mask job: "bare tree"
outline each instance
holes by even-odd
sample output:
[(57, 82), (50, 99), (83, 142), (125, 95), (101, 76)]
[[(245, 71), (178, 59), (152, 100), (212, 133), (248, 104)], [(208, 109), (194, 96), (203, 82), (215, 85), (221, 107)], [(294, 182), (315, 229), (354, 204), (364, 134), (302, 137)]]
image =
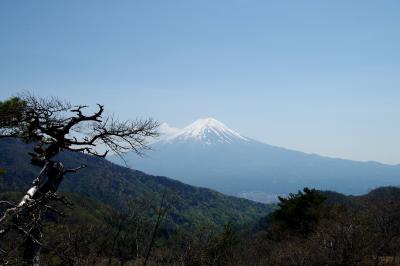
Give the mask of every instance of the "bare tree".
[(378, 233), (378, 237), (375, 241), (374, 265), (379, 265), (382, 259), (387, 258), (391, 258), (395, 261), (398, 254), (398, 250), (400, 239), (400, 204), (397, 197), (391, 193), (391, 188), (386, 188), (385, 194), (380, 200), (366, 199), (365, 202), (368, 207), (370, 218)]
[(146, 266), (149, 260), (151, 252), (155, 242), (156, 235), (162, 222), (165, 217), (166, 213), (168, 212), (169, 206), (166, 205), (166, 193), (165, 191), (162, 195), (162, 199), (161, 200), (160, 205), (157, 211), (157, 217), (151, 237), (150, 242), (148, 247), (143, 265), (144, 266)]
[[(36, 145), (30, 155), (32, 164), (42, 169), (33, 181), (31, 186), (18, 204), (13, 205), (8, 202), (1, 202), (9, 205), (0, 217), (0, 239), (12, 230), (17, 231), (25, 237), (23, 257), (24, 265), (38, 265), (40, 250), (42, 246), (42, 223), (44, 213), (49, 210), (57, 212), (49, 203), (56, 200), (66, 203), (65, 199), (57, 195), (57, 191), (64, 178), (65, 174), (75, 172), (87, 166), (81, 165), (73, 169), (66, 169), (61, 162), (54, 160), (54, 157), (62, 151), (79, 152), (85, 153), (99, 157), (105, 157), (109, 150), (120, 156), (125, 152), (132, 150), (139, 154), (148, 148), (146, 138), (157, 136), (158, 123), (151, 119), (128, 121), (120, 121), (113, 117), (104, 115), (104, 106), (99, 104), (96, 111), (90, 114), (85, 113), (88, 107), (83, 105), (73, 106), (56, 98), (47, 99), (36, 97), (30, 94), (26, 94), (0, 103), (0, 138), (9, 137), (19, 138), (28, 141), (35, 141)], [(3, 249), (1, 253), (7, 253)]]

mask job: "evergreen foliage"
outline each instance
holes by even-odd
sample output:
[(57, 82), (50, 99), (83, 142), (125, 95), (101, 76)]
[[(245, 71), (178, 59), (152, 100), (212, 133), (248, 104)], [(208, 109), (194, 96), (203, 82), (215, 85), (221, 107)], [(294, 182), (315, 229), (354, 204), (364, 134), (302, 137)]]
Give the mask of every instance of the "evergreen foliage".
[(303, 191), (299, 191), (295, 194), (291, 193), (288, 197), (279, 197), (278, 209), (270, 215), (270, 221), (278, 225), (282, 231), (291, 230), (299, 232), (306, 235), (312, 231), (319, 220), (320, 216), (320, 207), (326, 199), (326, 197), (315, 189), (304, 188)]

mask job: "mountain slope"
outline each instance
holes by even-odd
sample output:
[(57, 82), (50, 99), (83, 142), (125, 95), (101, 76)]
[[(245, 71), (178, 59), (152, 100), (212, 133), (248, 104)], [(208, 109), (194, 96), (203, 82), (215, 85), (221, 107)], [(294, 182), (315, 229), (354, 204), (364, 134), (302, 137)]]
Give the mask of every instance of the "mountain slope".
[[(77, 173), (67, 175), (61, 186), (62, 191), (72, 192), (96, 199), (102, 202), (122, 209), (127, 198), (131, 196), (137, 197), (150, 196), (157, 201), (161, 193), (166, 192), (170, 201), (171, 209), (168, 216), (171, 226), (183, 225), (196, 226), (206, 222), (219, 225), (229, 222), (240, 224), (249, 223), (267, 214), (271, 210), (270, 206), (232, 197), (207, 189), (190, 186), (166, 177), (148, 175), (138, 171), (119, 166), (102, 159), (77, 153), (62, 153), (59, 159), (68, 167), (75, 167), (83, 163), (89, 166)], [(16, 140), (4, 140), (0, 140), (0, 167), (6, 169), (6, 174), (0, 177), (0, 191), (25, 191), (40, 169), (30, 165), (27, 153), (31, 146)]]
[(330, 191), (320, 191), (326, 198), (325, 204), (330, 205), (343, 205), (347, 207), (351, 208), (355, 210), (362, 210), (372, 212), (371, 206), (380, 206), (373, 211), (385, 211), (389, 213), (399, 212), (400, 194), (400, 187), (389, 186), (385, 186), (374, 189), (365, 194), (361, 195), (353, 196), (354, 195), (347, 196), (336, 192)]
[[(333, 190), (348, 194), (362, 194), (375, 187), (386, 185), (400, 185), (400, 166), (393, 166), (385, 165), (374, 162), (360, 162), (324, 157), (290, 150), (265, 144), (240, 135), (214, 119), (201, 119), (153, 144), (153, 149), (146, 157), (141, 158), (133, 154), (128, 154), (126, 158), (128, 165), (151, 174), (173, 176), (184, 182), (189, 184), (208, 187), (232, 195), (240, 195), (255, 200), (267, 202), (276, 195), (289, 193), (301, 189), (306, 186), (324, 190)], [(119, 162), (116, 158), (110, 159)]]

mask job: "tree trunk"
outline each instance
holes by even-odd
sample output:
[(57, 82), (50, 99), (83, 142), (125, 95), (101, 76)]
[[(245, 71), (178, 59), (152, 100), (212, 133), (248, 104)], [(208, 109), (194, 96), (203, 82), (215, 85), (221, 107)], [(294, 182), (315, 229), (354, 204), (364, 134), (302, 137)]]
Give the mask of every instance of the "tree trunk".
[[(46, 162), (41, 171), (38, 177), (34, 182), (34, 185), (28, 191), (21, 201), (18, 206), (21, 207), (33, 200), (37, 200), (41, 197), (45, 196), (49, 192), (56, 192), (63, 178), (64, 171), (64, 167), (61, 163), (53, 162)], [(42, 220), (44, 217), (44, 212), (43, 214), (40, 209), (38, 215), (32, 229), (25, 233), (27, 237), (24, 244), (23, 265), (35, 266), (39, 266), (39, 257), (41, 249), (41, 245), (43, 236), (42, 231)], [(34, 216), (28, 214), (28, 217), (22, 218), (30, 221), (24, 221), (28, 224), (33, 222)], [(42, 185), (42, 177), (47, 174), (47, 179)]]
[(23, 265), (30, 266), (39, 266), (40, 258), (39, 256), (41, 248), (42, 234), (40, 226), (39, 225), (29, 232), (31, 236), (32, 237), (28, 237), (24, 244), (23, 263)]

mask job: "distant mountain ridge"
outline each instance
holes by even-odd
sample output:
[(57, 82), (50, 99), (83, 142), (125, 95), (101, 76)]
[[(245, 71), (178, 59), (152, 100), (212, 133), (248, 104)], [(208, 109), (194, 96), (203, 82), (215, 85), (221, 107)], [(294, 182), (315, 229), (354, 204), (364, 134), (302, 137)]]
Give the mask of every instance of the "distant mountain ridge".
[[(209, 189), (190, 186), (178, 181), (165, 177), (148, 175), (142, 172), (119, 166), (103, 159), (78, 153), (62, 152), (58, 159), (68, 167), (74, 167), (85, 163), (88, 167), (76, 173), (68, 174), (61, 185), (60, 191), (71, 192), (91, 198), (116, 208), (124, 208), (126, 201), (129, 197), (136, 197), (151, 196), (155, 200), (165, 192), (170, 200), (171, 207), (168, 213), (168, 219), (170, 227), (183, 226), (199, 226), (205, 223), (222, 226), (226, 223), (245, 224), (254, 222), (271, 212), (272, 207), (267, 205), (225, 195)], [(28, 188), (40, 169), (31, 165), (29, 153), (33, 146), (14, 139), (0, 139), (0, 167), (5, 169), (6, 173), (0, 176), (0, 192), (11, 191), (24, 191)]]
[[(314, 154), (308, 154), (266, 144), (241, 135), (215, 119), (211, 118), (198, 120), (183, 129), (166, 130), (165, 136), (152, 145), (153, 150), (148, 153), (143, 159), (133, 154), (128, 154), (125, 158), (129, 166), (151, 174), (172, 176), (188, 184), (212, 188), (227, 194), (244, 197), (262, 202), (269, 202), (278, 195), (290, 193), (307, 186), (323, 190), (332, 190), (347, 194), (363, 194), (376, 187), (400, 184), (400, 165), (396, 166), (385, 165), (375, 162), (361, 162), (325, 157)], [(120, 164), (117, 158), (113, 157), (109, 159)]]

